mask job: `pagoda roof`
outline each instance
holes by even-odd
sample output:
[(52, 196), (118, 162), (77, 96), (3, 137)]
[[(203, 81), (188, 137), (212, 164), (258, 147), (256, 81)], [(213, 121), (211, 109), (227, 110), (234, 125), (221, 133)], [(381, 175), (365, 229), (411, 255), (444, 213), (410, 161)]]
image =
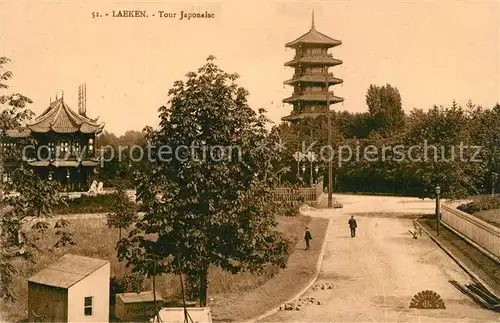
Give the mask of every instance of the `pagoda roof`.
[(60, 98), (50, 104), (48, 108), (31, 123), (26, 126), (32, 132), (44, 133), (52, 131), (58, 133), (72, 133), (76, 132), (87, 133), (100, 133), (104, 127), (104, 123), (97, 123), (98, 119), (90, 119), (85, 116), (75, 112), (65, 103), (63, 98)]
[[(314, 75), (304, 75), (285, 81), (284, 84), (289, 85), (293, 85), (293, 84), (302, 82), (303, 83), (318, 83), (325, 84), (326, 80), (324, 75), (316, 74)], [(328, 84), (331, 85), (344, 83), (342, 79), (336, 78), (329, 74), (328, 79)]]
[(289, 61), (284, 64), (286, 66), (295, 66), (303, 64), (315, 65), (334, 66), (342, 64), (343, 62), (330, 56), (314, 56), (310, 55), (312, 56), (305, 56), (294, 58), (293, 60)]
[[(326, 93), (320, 93), (308, 93), (300, 95), (294, 95), (291, 97), (287, 98), (283, 100), (283, 103), (292, 103), (302, 101), (315, 101), (326, 102)], [(329, 100), (331, 104), (342, 102), (345, 100), (343, 98), (332, 95), (330, 91)]]
[(312, 26), (310, 30), (295, 40), (286, 44), (285, 47), (294, 48), (300, 47), (303, 45), (317, 45), (323, 47), (334, 47), (342, 44), (342, 42), (338, 40), (329, 37), (319, 32)]

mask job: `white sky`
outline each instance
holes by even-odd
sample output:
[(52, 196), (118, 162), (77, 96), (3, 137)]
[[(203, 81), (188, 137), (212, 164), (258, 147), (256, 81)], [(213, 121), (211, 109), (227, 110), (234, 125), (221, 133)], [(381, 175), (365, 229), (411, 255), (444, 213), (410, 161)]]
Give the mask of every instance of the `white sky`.
[[(63, 91), (69, 105), (76, 110), (78, 84), (87, 82), (87, 113), (92, 117), (98, 117), (107, 124), (105, 129), (119, 135), (128, 130), (140, 130), (146, 125), (156, 125), (159, 106), (166, 103), (168, 90), (175, 81), (204, 64), (206, 56), (217, 56), (217, 64), (227, 72), (237, 72), (241, 75), (240, 84), (250, 91), (249, 102), (254, 109), (265, 107), (270, 118), (276, 121), (290, 112), (291, 106), (282, 104), (281, 100), (290, 95), (293, 89), (281, 83), (292, 76), (293, 70), (282, 65), (293, 57), (291, 49), (285, 50), (284, 44), (297, 38), (309, 30), (311, 23), (311, 10), (315, 9), (315, 22), (317, 30), (344, 43), (330, 51), (336, 57), (344, 61), (343, 65), (333, 68), (332, 72), (344, 80), (344, 85), (332, 87), (336, 94), (345, 98), (345, 102), (331, 107), (352, 112), (366, 112), (365, 95), (369, 84), (381, 85), (388, 83), (399, 88), (402, 96), (404, 109), (408, 111), (415, 107), (426, 110), (436, 104), (450, 105), (454, 98), (460, 105), (471, 99), (474, 103), (490, 107), (500, 100), (500, 1), (365, 1), (252, 1), (198, 2), (137, 1), (133, 2), (85, 1), (0, 1), (0, 55), (13, 59), (8, 67), (14, 74), (10, 89), (27, 95), (35, 101), (31, 108), (39, 114), (47, 107), (50, 98)], [(94, 20), (91, 12), (109, 13), (113, 10), (133, 10), (147, 10), (150, 15), (159, 10), (171, 12), (206, 11), (215, 13), (215, 18), (190, 21), (152, 17), (144, 19), (106, 17)]]

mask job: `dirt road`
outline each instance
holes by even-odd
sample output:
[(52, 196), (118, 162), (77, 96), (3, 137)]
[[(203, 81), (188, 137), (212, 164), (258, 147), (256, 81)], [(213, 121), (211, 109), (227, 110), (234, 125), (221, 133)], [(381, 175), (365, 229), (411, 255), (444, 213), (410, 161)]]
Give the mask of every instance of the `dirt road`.
[[(358, 228), (356, 238), (351, 238), (347, 223), (350, 213), (373, 212), (402, 212), (425, 213), (434, 209), (433, 201), (426, 202), (405, 198), (367, 197), (344, 197), (344, 210), (311, 211), (309, 215), (329, 217), (333, 219), (322, 269), (318, 283), (328, 283), (333, 285), (332, 289), (310, 291), (302, 297), (313, 297), (323, 303), (306, 305), (298, 311), (281, 311), (263, 321), (286, 322), (500, 322), (500, 314), (481, 309), (447, 282), (451, 279), (464, 283), (470, 282), (468, 275), (463, 271), (425, 235), (414, 240), (408, 230), (413, 228), (411, 219), (391, 217), (357, 216)], [(408, 309), (413, 295), (428, 288), (441, 295), (447, 308), (443, 310), (426, 310)]]

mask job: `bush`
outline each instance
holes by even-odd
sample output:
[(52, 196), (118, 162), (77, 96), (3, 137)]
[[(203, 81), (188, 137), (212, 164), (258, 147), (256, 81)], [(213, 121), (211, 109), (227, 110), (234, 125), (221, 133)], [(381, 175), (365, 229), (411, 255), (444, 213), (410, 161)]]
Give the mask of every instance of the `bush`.
[(493, 197), (484, 197), (469, 203), (465, 204), (459, 206), (458, 209), (469, 214), (472, 214), (483, 211), (495, 209), (500, 209), (500, 196), (497, 196)]
[(112, 196), (109, 194), (103, 194), (105, 195), (89, 196), (83, 196), (80, 198), (68, 200), (66, 206), (61, 206), (54, 209), (53, 212), (57, 214), (67, 214), (90, 213), (104, 213), (111, 212), (111, 208), (113, 200)]

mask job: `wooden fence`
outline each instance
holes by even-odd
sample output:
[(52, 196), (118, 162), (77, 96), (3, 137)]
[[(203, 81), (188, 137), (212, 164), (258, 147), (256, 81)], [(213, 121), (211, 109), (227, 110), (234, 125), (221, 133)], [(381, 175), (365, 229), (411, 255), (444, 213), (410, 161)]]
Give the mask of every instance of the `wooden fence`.
[(496, 257), (500, 259), (500, 229), (474, 216), (453, 208), (441, 204), (441, 221), (460, 233)]
[(323, 194), (323, 183), (321, 180), (320, 182), (310, 187), (304, 187), (296, 189), (286, 188), (281, 187), (275, 189), (275, 199), (278, 201), (295, 201), (302, 200), (306, 203), (314, 206), (318, 201), (319, 197)]

